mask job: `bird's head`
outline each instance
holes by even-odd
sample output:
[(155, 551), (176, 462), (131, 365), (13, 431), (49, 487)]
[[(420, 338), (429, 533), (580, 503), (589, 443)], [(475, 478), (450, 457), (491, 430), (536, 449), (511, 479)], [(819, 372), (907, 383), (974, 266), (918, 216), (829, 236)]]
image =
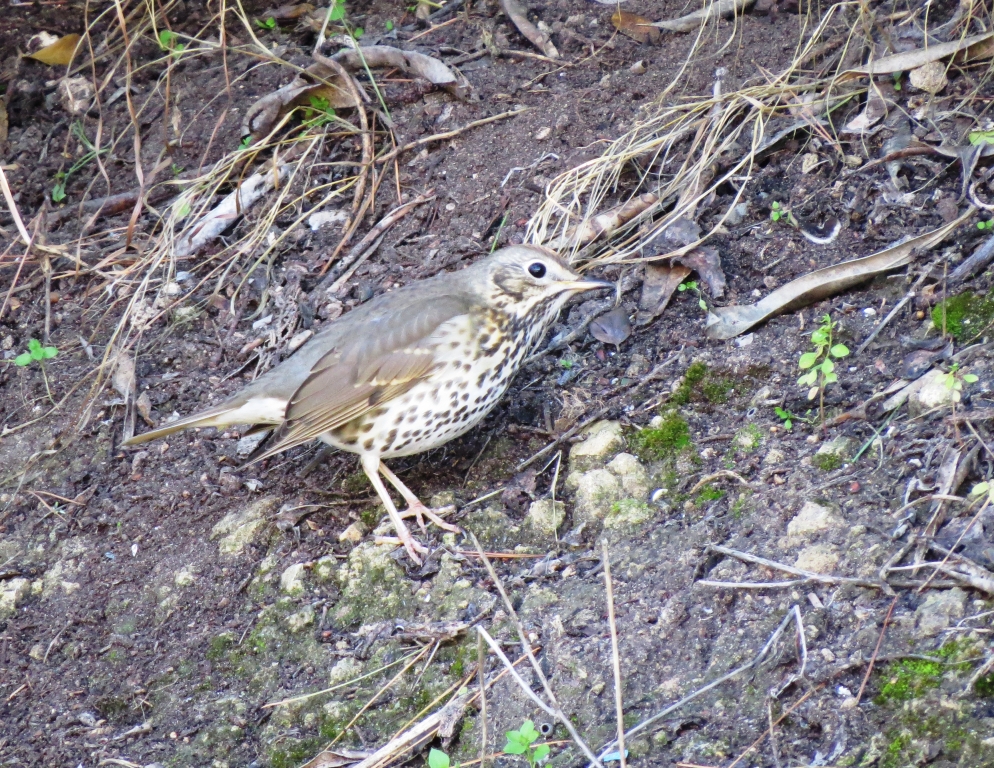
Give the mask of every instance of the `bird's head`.
[(615, 283), (582, 277), (554, 252), (543, 247), (531, 245), (516, 245), (499, 250), (483, 263), (492, 303), (497, 307), (512, 314), (521, 316), (538, 311), (544, 314), (557, 312), (569, 297), (578, 293), (599, 288), (613, 288)]

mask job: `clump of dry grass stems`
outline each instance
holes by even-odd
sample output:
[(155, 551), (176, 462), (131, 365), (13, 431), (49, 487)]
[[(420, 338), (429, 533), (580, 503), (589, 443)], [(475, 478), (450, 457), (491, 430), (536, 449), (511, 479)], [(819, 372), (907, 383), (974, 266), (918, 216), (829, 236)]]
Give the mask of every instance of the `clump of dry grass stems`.
[[(573, 260), (596, 264), (663, 259), (688, 253), (713, 236), (740, 199), (762, 154), (788, 135), (807, 130), (842, 155), (838, 137), (843, 115), (866, 99), (870, 78), (853, 76), (853, 71), (867, 62), (874, 47), (873, 33), (884, 25), (923, 21), (897, 2), (833, 4), (819, 16), (820, 5), (801, 3), (806, 10), (799, 15), (798, 42), (790, 64), (777, 74), (762, 72), (733, 91), (724, 86), (725, 71), (717, 70), (711, 97), (687, 96), (679, 92), (704, 43), (706, 27), (701, 26), (678, 75), (627, 132), (610, 142), (602, 155), (561, 173), (547, 185), (545, 197), (529, 223), (527, 237), (530, 242), (550, 244), (568, 252)], [(666, 241), (666, 232), (676, 221), (694, 217), (697, 207), (708, 203), (725, 184), (737, 190), (734, 198), (697, 242), (677, 245)], [(991, 9), (978, 1), (962, 5), (952, 39), (991, 28)], [(977, 77), (976, 86), (948, 110), (953, 113), (967, 106), (991, 75), (989, 55), (972, 63), (958, 63)], [(723, 48), (733, 45), (737, 24)]]

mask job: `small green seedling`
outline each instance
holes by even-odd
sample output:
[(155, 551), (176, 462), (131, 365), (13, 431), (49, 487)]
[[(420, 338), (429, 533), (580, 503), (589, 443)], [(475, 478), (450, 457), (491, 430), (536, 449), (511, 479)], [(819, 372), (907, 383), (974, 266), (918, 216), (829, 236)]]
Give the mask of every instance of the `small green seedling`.
[(530, 768), (534, 768), (550, 754), (550, 748), (548, 744), (534, 744), (540, 737), (539, 732), (535, 729), (534, 724), (531, 720), (526, 720), (519, 729), (506, 732), (507, 742), (503, 748), (504, 753), (514, 755), (522, 755), (527, 761)]
[(393, 31), (396, 26), (392, 20), (388, 19), (385, 23), (385, 29), (388, 33)]
[(329, 9), (329, 15), (328, 17), (329, 21), (335, 22), (343, 20), (346, 14), (345, 5), (345, 0), (334, 0)]
[(172, 163), (170, 170), (174, 177), (178, 177), (182, 173), (184, 169), (183, 167), (179, 166), (176, 163)]
[(834, 359), (844, 358), (851, 353), (844, 344), (833, 344), (833, 335), (839, 324), (832, 321), (830, 315), (826, 314), (818, 328), (811, 334), (811, 341), (814, 347), (813, 351), (802, 354), (798, 363), (799, 368), (807, 372), (798, 379), (798, 385), (809, 387), (808, 400), (819, 395), (819, 410), (821, 421), (824, 426), (824, 393), (826, 386), (839, 380), (835, 371)]
[(66, 186), (71, 176), (82, 169), (100, 155), (106, 153), (107, 149), (98, 149), (88, 138), (81, 122), (77, 121), (71, 125), (71, 132), (82, 144), (86, 151), (66, 172), (58, 171), (55, 175), (55, 181), (51, 193), (52, 201), (58, 203), (66, 199)]
[(778, 201), (774, 201), (771, 206), (771, 210), (770, 217), (773, 222), (779, 222), (782, 218), (786, 223), (793, 224), (793, 220), (790, 211), (781, 206), (781, 205)]
[(350, 33), (353, 39), (357, 40), (363, 36), (364, 32), (364, 28), (360, 27), (355, 27)]
[(782, 420), (784, 428), (789, 431), (792, 430), (793, 422), (797, 417), (789, 411), (779, 407), (775, 407), (775, 414)]
[(304, 108), (304, 114), (303, 125), (308, 128), (316, 128), (332, 122), (336, 116), (336, 112), (330, 105), (330, 101), (325, 97), (314, 94), (309, 97), (310, 106)]
[(974, 485), (969, 494), (970, 497), (978, 500), (983, 497), (987, 497), (983, 501), (985, 506), (994, 503), (994, 484), (985, 481)]
[(559, 361), (559, 365), (566, 370), (571, 370), (575, 365), (574, 361), (569, 359), (564, 358)]
[(169, 51), (175, 59), (185, 50), (185, 44), (179, 42), (179, 36), (174, 32), (167, 29), (162, 29), (158, 35), (158, 43), (163, 50)]
[(970, 144), (975, 146), (981, 144), (994, 144), (994, 130), (985, 130), (983, 131), (978, 131), (970, 132), (969, 137)]
[(248, 149), (251, 145), (253, 140), (251, 135), (246, 135), (248, 136), (243, 137), (239, 145), (239, 150), (244, 150)]
[(254, 24), (261, 29), (266, 30), (274, 30), (277, 25), (276, 19), (273, 17), (269, 17), (264, 20), (260, 19), (255, 19)]
[(701, 309), (706, 312), (708, 311), (708, 304), (704, 301), (702, 293), (696, 281), (689, 281), (679, 285), (677, 290), (681, 292), (690, 291), (696, 293), (698, 300), (698, 304)]
[(458, 768), (458, 763), (453, 764), (446, 753), (438, 749), (432, 748), (429, 753), (427, 762), (428, 768)]
[(56, 357), (58, 353), (58, 349), (53, 346), (43, 346), (41, 342), (34, 338), (31, 338), (28, 343), (28, 350), (14, 358), (14, 362), (16, 366), (23, 367), (29, 366), (34, 362), (38, 362), (41, 368), (43, 378), (45, 386), (49, 398), (54, 404), (54, 398), (52, 397), (45, 367), (45, 361)]
[(959, 372), (959, 363), (953, 363), (945, 374), (941, 378), (942, 383), (952, 392), (951, 400), (955, 403), (960, 401), (964, 384), (971, 384), (976, 382), (980, 379), (977, 375), (968, 373), (964, 374)]
[(44, 346), (37, 339), (31, 338), (28, 343), (28, 350), (14, 358), (15, 365), (23, 367), (30, 365), (33, 362), (41, 362), (56, 357), (58, 353), (57, 347), (51, 346)]
[(989, 220), (985, 221), (979, 221), (977, 224), (977, 228), (982, 231), (989, 231), (994, 230), (994, 220)]

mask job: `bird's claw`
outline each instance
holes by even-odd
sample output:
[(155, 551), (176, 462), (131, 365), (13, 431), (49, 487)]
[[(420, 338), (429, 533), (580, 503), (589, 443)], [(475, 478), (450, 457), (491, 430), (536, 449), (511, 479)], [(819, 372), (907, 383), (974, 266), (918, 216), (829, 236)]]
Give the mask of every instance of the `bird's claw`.
[(461, 533), (462, 531), (459, 527), (444, 520), (440, 514), (449, 514), (455, 511), (455, 505), (449, 505), (435, 509), (430, 508), (422, 503), (417, 504), (413, 504), (401, 514), (401, 518), (414, 517), (416, 518), (422, 532), (426, 534), (427, 528), (424, 519), (426, 517), (433, 523), (444, 530), (455, 533)]

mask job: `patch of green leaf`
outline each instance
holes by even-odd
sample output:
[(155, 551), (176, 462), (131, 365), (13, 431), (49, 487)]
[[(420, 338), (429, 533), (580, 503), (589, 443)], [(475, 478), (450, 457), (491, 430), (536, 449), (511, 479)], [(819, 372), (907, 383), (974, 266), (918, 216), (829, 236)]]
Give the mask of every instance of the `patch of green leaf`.
[(41, 362), (56, 357), (58, 353), (58, 349), (53, 346), (44, 346), (37, 339), (31, 338), (28, 343), (28, 350), (14, 358), (15, 365), (22, 367), (30, 365), (33, 362)]

